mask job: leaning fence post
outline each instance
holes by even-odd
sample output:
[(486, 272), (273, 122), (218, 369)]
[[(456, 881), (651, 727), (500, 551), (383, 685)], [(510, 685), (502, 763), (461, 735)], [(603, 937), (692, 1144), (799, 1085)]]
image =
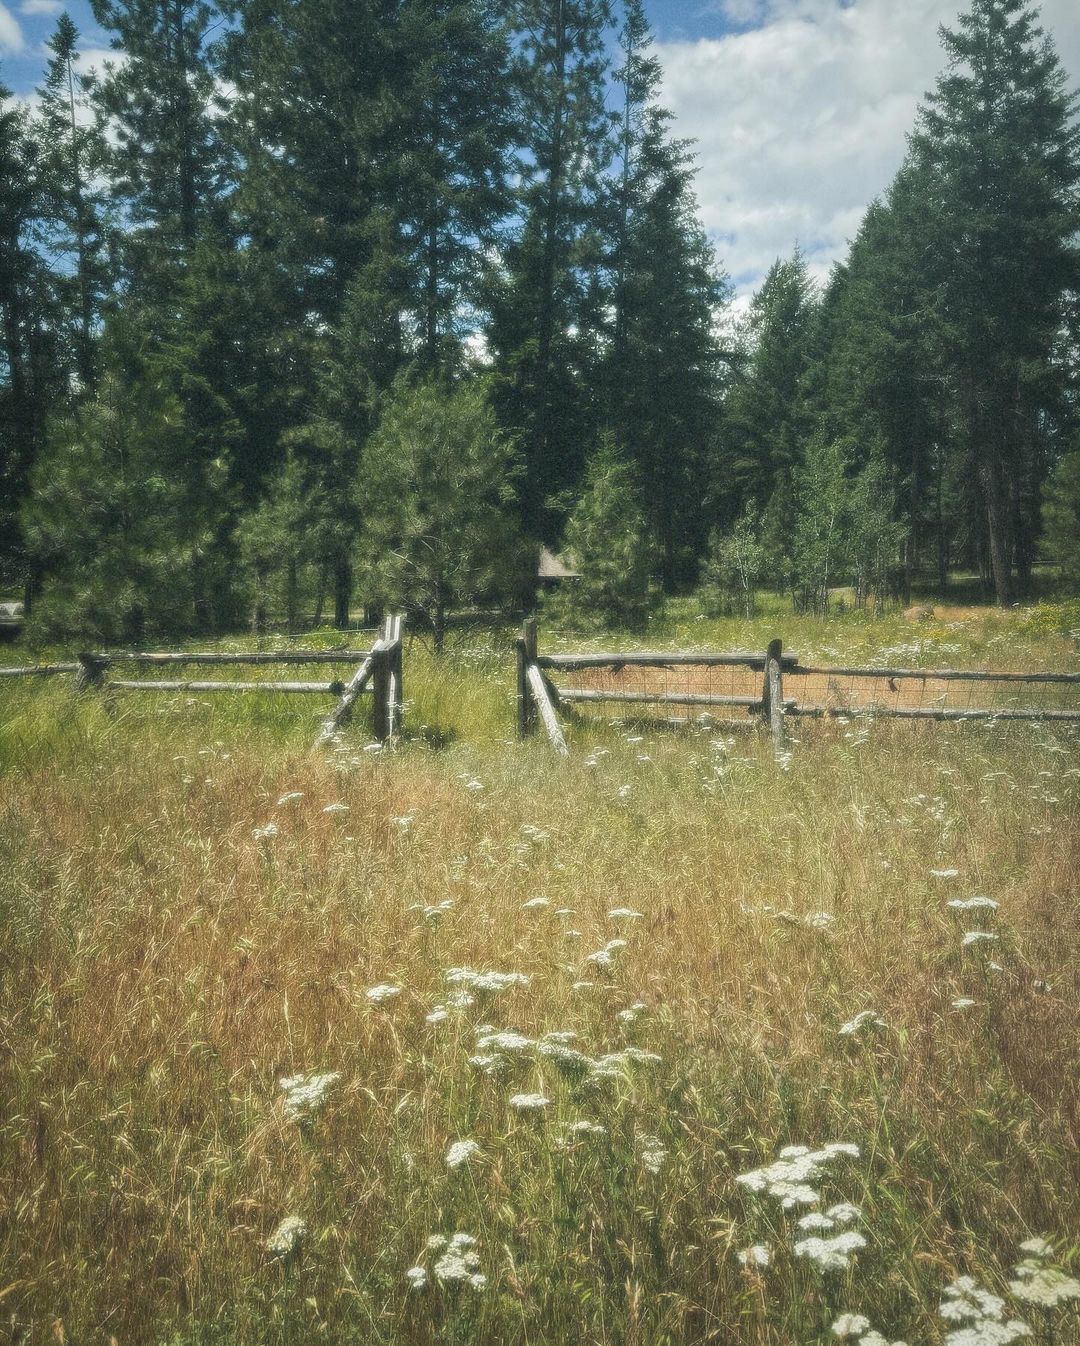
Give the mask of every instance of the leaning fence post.
[(385, 743), (389, 737), (390, 729), (390, 663), (393, 652), (382, 646), (373, 650), (373, 674), (372, 679), (374, 708), (373, 706), (374, 736), (379, 743)]
[(781, 639), (774, 639), (767, 648), (763, 692), (763, 715), (770, 728), (773, 739), (774, 749), (778, 752), (782, 750), (784, 741), (783, 713), (782, 646)]
[(108, 660), (101, 656), (85, 652), (81, 652), (77, 655), (78, 667), (74, 675), (74, 685), (77, 691), (82, 691), (103, 687)]
[(528, 667), (535, 660), (537, 652), (537, 624), (535, 619), (527, 619), (523, 625), (522, 635), (516, 642), (517, 670), (517, 718), (519, 739), (523, 740), (528, 737), (534, 718), (531, 691), (528, 678)]

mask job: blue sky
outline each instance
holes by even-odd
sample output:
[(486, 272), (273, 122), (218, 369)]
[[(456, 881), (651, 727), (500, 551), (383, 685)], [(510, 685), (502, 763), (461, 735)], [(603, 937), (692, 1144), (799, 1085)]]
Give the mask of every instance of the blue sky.
[[(844, 253), (868, 204), (887, 187), (902, 159), (917, 106), (942, 67), (938, 25), (954, 23), (963, 0), (646, 0), (665, 74), (663, 97), (675, 116), (676, 133), (696, 139), (700, 168), (697, 187), (703, 221), (736, 288), (736, 309), (743, 309), (771, 262), (800, 245), (820, 281)], [(44, 45), (63, 0), (0, 0), (0, 78), (23, 97), (41, 78)], [(1080, 87), (1080, 0), (1042, 0), (1042, 23), (1053, 39), (1073, 89)], [(107, 40), (94, 24), (88, 0), (74, 0), (67, 6), (82, 34), (87, 63), (96, 64), (107, 54)]]

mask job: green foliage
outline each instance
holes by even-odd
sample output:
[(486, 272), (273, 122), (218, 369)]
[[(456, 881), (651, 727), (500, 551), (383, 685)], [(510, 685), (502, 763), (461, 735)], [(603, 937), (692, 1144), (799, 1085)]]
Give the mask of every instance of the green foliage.
[(659, 596), (653, 581), (654, 550), (651, 545), (636, 474), (608, 440), (595, 451), (587, 464), (582, 493), (567, 522), (563, 548), (580, 574), (552, 595), (547, 610), (578, 625), (641, 627), (656, 609)]
[(798, 510), (792, 542), (793, 574), (793, 595), (797, 610), (823, 615), (828, 611), (830, 585), (843, 578), (850, 555), (848, 537), (845, 527), (848, 504), (847, 472), (850, 447), (841, 441), (829, 441), (817, 436), (809, 445), (804, 462), (795, 474), (794, 483)]
[(451, 611), (479, 603), (503, 603), (521, 590), (525, 554), (514, 511), (520, 466), (514, 445), (497, 426), (483, 382), (466, 383), (453, 390), (437, 379), (414, 382), (401, 376), (389, 396), (378, 427), (364, 450), (355, 495), (364, 522), (358, 558), (365, 569), (366, 592), (371, 599), (420, 617), (433, 629), (436, 652), (442, 652)]
[(717, 530), (712, 534), (708, 555), (703, 570), (700, 594), (703, 610), (710, 616), (733, 615), (753, 616), (756, 608), (756, 589), (766, 570), (766, 549), (761, 539), (761, 528), (757, 514), (750, 505), (731, 529), (724, 532)]
[(178, 401), (149, 384), (129, 388), (113, 373), (103, 379), (97, 397), (54, 425), (46, 448), (36, 466), (25, 522), (30, 547), (52, 576), (49, 591), (32, 616), (39, 637), (69, 640), (80, 635), (104, 642), (137, 641), (152, 633), (171, 633), (194, 626), (198, 564), (211, 539), (178, 474), (189, 440)]
[(1043, 516), (1046, 546), (1050, 556), (1060, 565), (1062, 578), (1071, 587), (1080, 589), (1080, 449), (1066, 455), (1061, 459), (1048, 479), (1043, 497)]

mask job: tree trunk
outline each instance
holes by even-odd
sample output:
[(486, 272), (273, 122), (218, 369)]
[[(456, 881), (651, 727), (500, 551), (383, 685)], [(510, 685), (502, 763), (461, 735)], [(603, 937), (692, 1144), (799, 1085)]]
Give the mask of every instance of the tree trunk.
[(1012, 588), (1008, 557), (1004, 493), (1001, 486), (1000, 473), (995, 463), (987, 463), (979, 468), (979, 481), (985, 502), (991, 570), (997, 604), (1004, 609), (1012, 604)]
[(352, 592), (352, 568), (347, 558), (341, 556), (335, 564), (334, 583), (334, 605), (335, 609), (334, 624), (338, 629), (347, 629), (350, 618), (350, 607)]

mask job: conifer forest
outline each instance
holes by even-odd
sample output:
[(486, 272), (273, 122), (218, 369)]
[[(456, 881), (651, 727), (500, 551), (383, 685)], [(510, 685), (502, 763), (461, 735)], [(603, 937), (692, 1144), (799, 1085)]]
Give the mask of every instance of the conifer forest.
[[(642, 0), (165, 0), (92, 0), (116, 58), (91, 75), (77, 71), (78, 31), (66, 12), (58, 18), (35, 99), (4, 98), (0, 127), (0, 476), (0, 580), (26, 603), (41, 638), (79, 632), (117, 641), (160, 632), (216, 632), (268, 619), (348, 622), (350, 609), (394, 602), (421, 615), (527, 601), (540, 541), (601, 569), (614, 538), (634, 611), (695, 588), (733, 600), (749, 586), (789, 596), (796, 612), (823, 612), (833, 585), (851, 585), (856, 604), (911, 601), (912, 584), (944, 594), (952, 571), (975, 573), (985, 595), (1004, 606), (1031, 595), (1040, 562), (1076, 581), (1080, 495), (1080, 135), (1076, 100), (1036, 11), (1019, 0), (977, 0), (941, 38), (941, 74), (919, 107), (900, 172), (872, 205), (826, 284), (813, 284), (801, 251), (777, 259), (745, 310), (735, 317), (724, 262), (699, 221), (694, 146), (674, 133)], [(453, 564), (390, 564), (427, 535), (434, 518)]]

